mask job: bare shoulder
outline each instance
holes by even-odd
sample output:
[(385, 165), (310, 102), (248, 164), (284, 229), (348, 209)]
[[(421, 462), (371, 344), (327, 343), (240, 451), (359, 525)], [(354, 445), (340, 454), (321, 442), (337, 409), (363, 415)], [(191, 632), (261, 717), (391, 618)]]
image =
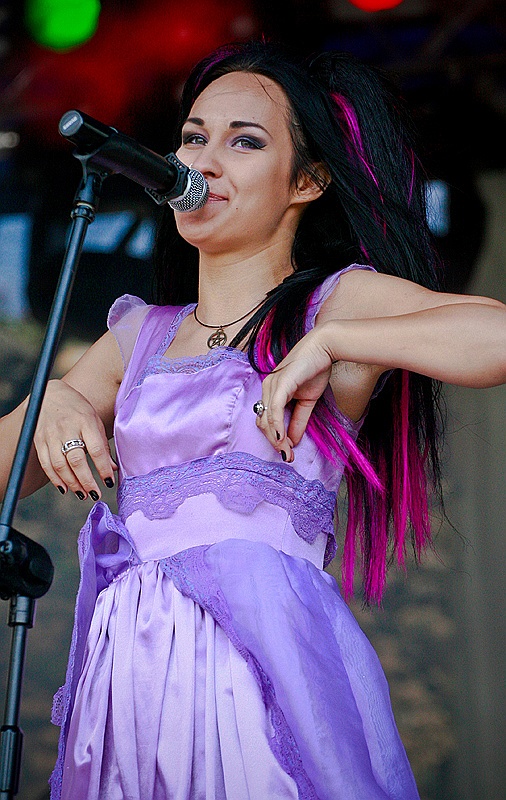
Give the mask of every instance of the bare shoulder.
[[(320, 309), (315, 322), (317, 326), (332, 319), (363, 319), (383, 315), (376, 310), (374, 315), (371, 310), (373, 304), (363, 298), (372, 297), (378, 292), (377, 272), (356, 269), (344, 274), (335, 288)], [(379, 365), (340, 361), (333, 365), (331, 377), (329, 382), (338, 407), (346, 416), (355, 421), (361, 418), (366, 409), (376, 385), (386, 367)]]
[(324, 303), (317, 317), (316, 325), (333, 318), (346, 319), (361, 319), (402, 315), (450, 304), (467, 303), (478, 303), (503, 307), (499, 301), (486, 297), (432, 291), (414, 282), (391, 275), (364, 270), (357, 269), (344, 274), (336, 287)]

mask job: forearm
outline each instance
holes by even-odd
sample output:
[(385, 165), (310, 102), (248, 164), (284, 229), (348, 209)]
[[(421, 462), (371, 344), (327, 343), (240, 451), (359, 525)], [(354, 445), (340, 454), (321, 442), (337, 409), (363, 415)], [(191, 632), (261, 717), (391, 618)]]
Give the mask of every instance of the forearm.
[(333, 361), (339, 360), (360, 363), (381, 365), (387, 368), (403, 368), (454, 384), (473, 387), (488, 387), (506, 382), (506, 307), (500, 304), (484, 305), (474, 302), (442, 306), (404, 315), (362, 320), (329, 320), (318, 327), (322, 346), (328, 351)]
[[(18, 440), (26, 409), (27, 399), (15, 409), (11, 413), (0, 419), (0, 501), (4, 496), (6, 487), (15, 453)], [(35, 448), (32, 446), (22, 487), (21, 496), (27, 496), (46, 484), (48, 480), (39, 463)]]
[[(115, 398), (124, 371), (120, 352), (112, 334), (106, 333), (81, 358), (63, 379), (48, 381), (22, 490), (22, 496), (28, 495), (47, 483), (48, 479), (63, 493), (70, 489), (80, 498), (89, 495), (97, 500), (100, 495), (100, 489), (90, 469), (83, 449), (73, 450), (68, 454), (62, 454), (62, 444), (69, 440), (82, 439), (100, 477), (107, 486), (113, 485), (116, 466), (111, 457), (107, 438), (112, 432)], [(0, 497), (3, 497), (27, 403), (25, 400), (21, 405), (0, 421)]]

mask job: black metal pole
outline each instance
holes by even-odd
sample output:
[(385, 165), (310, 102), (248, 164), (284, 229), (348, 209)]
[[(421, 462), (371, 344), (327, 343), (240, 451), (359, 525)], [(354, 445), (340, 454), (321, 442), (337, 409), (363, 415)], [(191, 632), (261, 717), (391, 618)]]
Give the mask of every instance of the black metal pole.
[(18, 792), (23, 734), (18, 724), (27, 630), (32, 627), (35, 609), (35, 598), (42, 596), (49, 589), (54, 571), (49, 557), (44, 548), (11, 528), (46, 387), (60, 338), (88, 225), (93, 221), (102, 183), (106, 174), (88, 170), (86, 157), (78, 157), (83, 163), (83, 179), (75, 199), (70, 234), (44, 340), (32, 384), (30, 398), (23, 423), (0, 514), (0, 597), (10, 600), (9, 626), (13, 628), (5, 705), (4, 722), (0, 730), (0, 800), (11, 800)]
[(11, 647), (11, 653), (7, 686), (4, 719), (4, 723), (1, 729), (0, 768), (0, 800), (9, 800), (18, 792), (22, 749), (23, 734), (18, 725), (21, 696), (21, 690), (24, 667), (27, 629), (33, 627), (33, 618), (35, 610), (35, 599), (18, 595), (11, 599), (9, 618), (9, 624), (13, 629)]
[(85, 236), (88, 226), (94, 219), (98, 194), (102, 181), (101, 176), (96, 173), (91, 173), (84, 178), (81, 188), (78, 192), (72, 212), (73, 220), (68, 243), (45, 335), (32, 385), (30, 398), (4, 498), (0, 519), (0, 543), (4, 537), (2, 527), (11, 525), (16, 507), (47, 382), (49, 378), (64, 322)]

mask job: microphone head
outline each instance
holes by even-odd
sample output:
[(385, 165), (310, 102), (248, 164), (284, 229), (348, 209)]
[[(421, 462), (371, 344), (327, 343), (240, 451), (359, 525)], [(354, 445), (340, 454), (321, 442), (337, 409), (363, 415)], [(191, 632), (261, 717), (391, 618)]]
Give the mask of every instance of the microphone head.
[(189, 212), (197, 210), (203, 207), (208, 199), (209, 191), (209, 186), (202, 173), (194, 169), (190, 169), (188, 173), (188, 180), (184, 193), (178, 197), (168, 201), (168, 205), (175, 211), (180, 212)]

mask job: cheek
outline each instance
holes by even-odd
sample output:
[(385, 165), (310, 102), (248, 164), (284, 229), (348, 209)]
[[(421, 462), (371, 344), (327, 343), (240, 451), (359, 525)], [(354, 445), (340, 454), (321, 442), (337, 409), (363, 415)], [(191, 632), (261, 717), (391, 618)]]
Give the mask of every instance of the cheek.
[(287, 171), (286, 167), (277, 161), (261, 170), (256, 170), (250, 179), (247, 195), (248, 206), (251, 203), (258, 203), (263, 211), (267, 202), (276, 206), (288, 204), (291, 196), (291, 172)]

